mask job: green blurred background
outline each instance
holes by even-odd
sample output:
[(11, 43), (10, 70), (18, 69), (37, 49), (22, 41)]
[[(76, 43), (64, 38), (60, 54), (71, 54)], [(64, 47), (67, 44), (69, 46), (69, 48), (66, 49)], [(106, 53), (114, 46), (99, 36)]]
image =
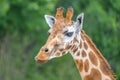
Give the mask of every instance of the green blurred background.
[(96, 45), (100, 50), (106, 59), (107, 59), (115, 73), (117, 78), (117, 80), (120, 80), (120, 0), (0, 0), (0, 80), (81, 80), (81, 78), (72, 58), (70, 54), (68, 54), (60, 58), (54, 59), (44, 64), (42, 64), (35, 62), (34, 58), (37, 54), (42, 45), (46, 42), (48, 36), (47, 31), (49, 28), (45, 21), (44, 16), (46, 14), (53, 15), (54, 17), (56, 10), (56, 8), (61, 6), (65, 8), (65, 11), (71, 5), (74, 9), (74, 15), (73, 20), (75, 20), (78, 14), (82, 12), (86, 13), (85, 14), (84, 22), (84, 26), (83, 28), (86, 32), (92, 39)]

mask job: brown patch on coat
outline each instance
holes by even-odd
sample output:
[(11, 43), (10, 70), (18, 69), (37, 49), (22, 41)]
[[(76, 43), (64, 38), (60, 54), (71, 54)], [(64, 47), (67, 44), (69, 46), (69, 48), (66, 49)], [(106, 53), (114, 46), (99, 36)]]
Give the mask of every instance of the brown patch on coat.
[(92, 69), (90, 74), (86, 76), (85, 76), (83, 80), (102, 80), (102, 78), (100, 72), (96, 69)]
[(82, 48), (82, 41), (80, 41), (80, 43), (79, 47)]
[(58, 50), (61, 52), (64, 51), (64, 48), (62, 48)]
[(84, 42), (84, 47), (87, 51), (88, 47), (87, 44)]
[(79, 60), (75, 60), (76, 64), (80, 63), (79, 62)]
[(60, 56), (60, 52), (58, 52), (54, 55), (56, 56)]
[(75, 60), (75, 61), (80, 72), (84, 71), (83, 70), (83, 61), (81, 60)]
[(65, 55), (66, 51), (64, 51), (63, 50), (62, 55)]
[(96, 53), (94, 53), (91, 51), (90, 50), (89, 57), (89, 58), (93, 65), (94, 64), (96, 67), (98, 64), (98, 60), (95, 54)]
[(89, 61), (87, 60), (85, 60), (84, 64), (84, 68), (85, 72), (88, 72), (89, 68)]
[(82, 57), (86, 57), (87, 55), (85, 51), (83, 49), (82, 51)]
[(80, 51), (78, 51), (77, 54), (77, 56), (80, 56)]
[(79, 49), (77, 47), (73, 49), (73, 54)]
[(67, 50), (71, 48), (71, 45), (67, 45), (65, 49), (67, 49)]
[(75, 42), (79, 43), (77, 42), (79, 42), (77, 38), (75, 36), (74, 41)]
[(76, 46), (74, 44), (71, 48), (72, 51)]

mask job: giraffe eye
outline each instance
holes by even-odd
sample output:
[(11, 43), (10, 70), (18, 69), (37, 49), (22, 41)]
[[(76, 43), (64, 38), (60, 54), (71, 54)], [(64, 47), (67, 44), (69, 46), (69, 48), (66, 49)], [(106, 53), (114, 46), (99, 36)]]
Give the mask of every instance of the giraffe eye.
[(65, 34), (65, 36), (71, 37), (73, 34), (73, 32), (67, 32), (63, 34)]

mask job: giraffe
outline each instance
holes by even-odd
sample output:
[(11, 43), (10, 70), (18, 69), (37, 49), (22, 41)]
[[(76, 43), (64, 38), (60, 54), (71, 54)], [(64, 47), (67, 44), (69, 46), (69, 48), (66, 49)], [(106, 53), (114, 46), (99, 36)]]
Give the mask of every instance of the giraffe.
[(68, 8), (65, 19), (63, 16), (64, 8), (60, 7), (61, 8), (57, 8), (56, 16), (54, 17), (49, 15), (45, 15), (45, 19), (50, 28), (48, 31), (49, 35), (48, 39), (45, 45), (41, 48), (39, 52), (35, 58), (36, 61), (41, 62), (46, 62), (54, 58), (60, 57), (68, 53), (69, 51), (72, 56), (75, 62), (81, 76), (82, 80), (115, 80), (115, 78), (110, 66), (106, 60), (102, 55), (101, 53), (96, 47), (88, 35), (82, 30), (83, 24), (84, 13), (79, 14), (76, 19), (76, 21), (73, 21), (71, 20), (73, 15), (73, 9), (72, 7)]

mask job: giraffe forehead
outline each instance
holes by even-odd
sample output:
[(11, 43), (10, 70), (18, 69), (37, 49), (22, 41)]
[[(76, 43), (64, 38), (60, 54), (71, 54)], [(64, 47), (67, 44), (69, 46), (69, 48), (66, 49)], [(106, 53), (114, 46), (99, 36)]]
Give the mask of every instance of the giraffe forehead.
[(72, 28), (74, 24), (74, 21), (66, 22), (65, 19), (59, 19), (61, 20), (57, 20), (54, 25), (53, 28), (52, 32), (53, 31), (54, 32), (58, 32), (63, 31), (67, 29), (68, 30), (73, 30), (73, 28)]

